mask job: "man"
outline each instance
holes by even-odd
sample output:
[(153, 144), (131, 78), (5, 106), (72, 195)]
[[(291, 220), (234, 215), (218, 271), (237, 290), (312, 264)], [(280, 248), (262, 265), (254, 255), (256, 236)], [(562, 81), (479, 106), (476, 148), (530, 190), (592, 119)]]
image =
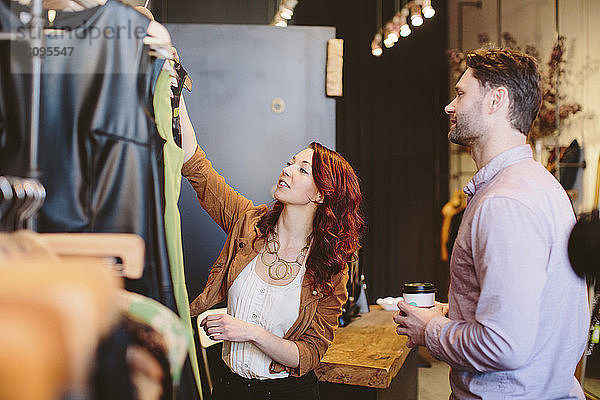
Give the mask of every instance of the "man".
[(398, 334), (409, 335), (408, 346), (426, 345), (433, 356), (451, 365), (450, 381), (452, 390), (451, 399), (584, 399), (581, 387), (574, 377), (574, 369), (584, 350), (589, 320), (585, 283), (571, 269), (567, 254), (567, 240), (575, 219), (569, 199), (557, 180), (532, 158), (532, 151), (526, 143), (526, 137), (539, 109), (541, 98), (539, 75), (535, 59), (510, 49), (475, 50), (467, 55), (467, 69), (456, 86), (456, 98), (444, 108), (451, 121), (449, 140), (460, 145), (469, 146), (478, 171), (464, 190), (468, 197), (468, 202), (453, 250), (450, 265), (451, 283), (448, 308), (438, 302), (433, 309), (421, 309), (402, 302), (398, 303), (400, 311), (394, 318)]

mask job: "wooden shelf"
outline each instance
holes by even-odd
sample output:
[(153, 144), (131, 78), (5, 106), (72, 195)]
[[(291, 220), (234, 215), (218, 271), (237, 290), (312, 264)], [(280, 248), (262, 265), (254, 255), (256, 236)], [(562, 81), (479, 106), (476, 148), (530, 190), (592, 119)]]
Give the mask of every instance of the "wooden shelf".
[(393, 320), (394, 311), (386, 311), (377, 305), (372, 305), (370, 313), (365, 313), (345, 327), (337, 329), (334, 341), (325, 355), (316, 373), (320, 381), (325, 382), (364, 386), (374, 388), (388, 388), (396, 375), (403, 365), (411, 350), (406, 345), (407, 337), (397, 335), (395, 331), (396, 325)]

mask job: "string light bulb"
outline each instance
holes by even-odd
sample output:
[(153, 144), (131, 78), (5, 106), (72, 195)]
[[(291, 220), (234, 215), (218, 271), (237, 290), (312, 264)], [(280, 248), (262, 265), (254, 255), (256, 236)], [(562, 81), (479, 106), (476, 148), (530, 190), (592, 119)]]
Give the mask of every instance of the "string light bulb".
[(406, 37), (410, 35), (411, 31), (410, 27), (407, 22), (407, 18), (409, 14), (408, 10), (404, 7), (399, 14), (401, 15), (399, 16), (400, 22), (400, 30), (399, 32), (401, 37)]
[(270, 24), (278, 27), (288, 27), (288, 21), (291, 20), (294, 14), (294, 9), (298, 2), (298, 0), (279, 0), (279, 6)]
[[(378, 57), (383, 54), (384, 47), (391, 48), (400, 38), (409, 36), (412, 32), (412, 27), (417, 27), (424, 24), (424, 19), (429, 19), (433, 17), (436, 12), (432, 5), (432, 0), (408, 0), (399, 12), (398, 10), (392, 18), (385, 25), (381, 26), (381, 19), (377, 23), (381, 27), (371, 42), (371, 51), (373, 55)], [(399, 0), (396, 0), (396, 11), (399, 7)], [(283, 2), (288, 0), (280, 0)]]
[(423, 18), (421, 14), (421, 11), (419, 6), (416, 5), (411, 8), (411, 24), (416, 27), (422, 25), (423, 23)]
[(374, 38), (371, 43), (372, 55), (373, 55), (377, 57), (381, 56), (383, 54), (383, 50), (381, 47), (381, 43), (382, 37), (381, 33), (378, 32), (374, 37)]
[(384, 38), (383, 43), (387, 49), (391, 47), (397, 42), (398, 38), (398, 33), (394, 32), (394, 27), (392, 22), (389, 22), (385, 25), (384, 30), (384, 34), (385, 40)]
[(290, 20), (291, 19), (293, 15), (293, 11), (283, 6), (281, 6), (280, 9), (280, 15), (283, 19), (288, 20)]
[(412, 31), (411, 30), (408, 24), (403, 24), (405, 25), (402, 25), (400, 30), (400, 34), (402, 37), (406, 37), (410, 35)]
[(386, 24), (385, 29), (386, 35), (386, 39), (393, 44), (397, 42), (399, 38), (399, 36), (400, 26), (392, 21)]
[(428, 19), (432, 18), (435, 14), (435, 10), (432, 6), (431, 4), (431, 0), (424, 0), (424, 3), (421, 11), (422, 11), (423, 16), (427, 19)]

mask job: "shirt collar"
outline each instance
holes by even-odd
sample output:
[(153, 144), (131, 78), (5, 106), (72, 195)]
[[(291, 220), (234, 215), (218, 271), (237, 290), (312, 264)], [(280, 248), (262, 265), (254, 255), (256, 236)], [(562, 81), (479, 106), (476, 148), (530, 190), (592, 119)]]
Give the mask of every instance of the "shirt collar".
[(517, 162), (527, 159), (533, 159), (533, 154), (530, 145), (526, 144), (514, 147), (501, 153), (495, 157), (475, 174), (469, 183), (463, 189), (464, 193), (471, 197), (482, 187), (491, 180), (501, 171), (507, 167)]

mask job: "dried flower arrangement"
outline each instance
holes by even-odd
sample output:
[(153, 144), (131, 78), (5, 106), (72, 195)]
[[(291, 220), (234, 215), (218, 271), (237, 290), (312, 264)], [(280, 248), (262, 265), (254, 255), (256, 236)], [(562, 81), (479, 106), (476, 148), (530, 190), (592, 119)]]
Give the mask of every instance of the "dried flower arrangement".
[[(534, 141), (543, 137), (554, 135), (557, 129), (556, 120), (556, 101), (558, 92), (559, 108), (559, 120), (562, 121), (581, 111), (583, 107), (578, 103), (567, 103), (564, 96), (557, 89), (557, 81), (556, 77), (565, 74), (566, 63), (564, 56), (566, 49), (566, 40), (564, 36), (560, 36), (554, 46), (545, 70), (541, 72), (542, 92), (542, 102), (538, 117), (534, 123), (529, 136), (530, 141)], [(449, 49), (447, 53), (450, 70), (453, 79), (455, 82), (466, 69), (465, 58), (464, 54), (456, 49)], [(518, 45), (514, 37), (506, 31), (502, 37), (504, 47), (522, 51), (540, 61), (539, 52), (535, 46), (527, 45), (523, 51)], [(477, 35), (481, 47), (490, 46), (489, 36), (485, 33)]]

